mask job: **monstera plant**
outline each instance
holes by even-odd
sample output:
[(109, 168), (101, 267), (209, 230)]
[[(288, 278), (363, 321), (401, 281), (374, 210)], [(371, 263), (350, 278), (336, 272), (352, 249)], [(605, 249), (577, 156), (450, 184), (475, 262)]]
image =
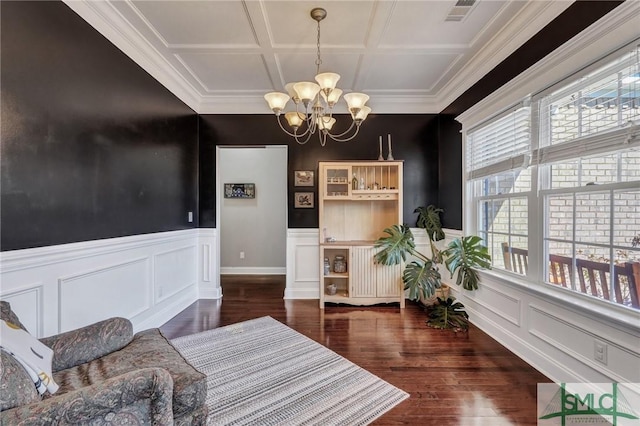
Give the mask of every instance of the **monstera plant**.
[[(431, 251), (430, 257), (417, 250), (413, 234), (407, 225), (394, 225), (384, 230), (387, 236), (379, 238), (375, 243), (375, 247), (380, 249), (375, 255), (375, 262), (385, 265), (395, 265), (406, 263), (402, 276), (405, 290), (408, 290), (408, 297), (415, 301), (431, 298), (443, 285), (439, 265), (444, 264), (452, 277), (457, 273), (456, 284), (467, 290), (477, 290), (480, 278), (477, 269), (489, 269), (491, 257), (479, 236), (467, 236), (453, 239), (444, 250), (440, 250), (435, 243), (445, 238), (440, 219), (440, 214), (443, 210), (431, 205), (427, 207), (419, 207), (413, 212), (418, 213), (417, 227), (425, 229), (429, 239)], [(442, 328), (467, 329), (459, 324), (467, 324), (468, 316), (463, 305), (452, 297), (437, 298), (436, 306), (429, 308), (430, 316), (428, 324)], [(411, 258), (407, 264), (407, 258)]]

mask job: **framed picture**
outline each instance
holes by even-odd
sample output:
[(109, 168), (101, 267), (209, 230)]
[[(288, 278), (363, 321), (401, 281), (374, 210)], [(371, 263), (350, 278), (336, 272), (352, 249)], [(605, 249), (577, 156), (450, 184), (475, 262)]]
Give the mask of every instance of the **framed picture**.
[(224, 198), (250, 199), (255, 198), (255, 184), (251, 183), (224, 183)]
[(314, 192), (295, 192), (294, 197), (294, 208), (314, 208)]
[(314, 186), (314, 171), (294, 171), (294, 186)]

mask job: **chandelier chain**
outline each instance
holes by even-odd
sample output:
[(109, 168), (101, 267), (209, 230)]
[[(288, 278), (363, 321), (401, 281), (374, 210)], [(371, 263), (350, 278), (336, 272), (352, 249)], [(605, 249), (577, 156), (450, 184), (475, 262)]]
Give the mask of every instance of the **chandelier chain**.
[(322, 64), (320, 49), (320, 21), (318, 21), (317, 24), (317, 58), (315, 62), (316, 66), (316, 74), (319, 74), (320, 69), (320, 65)]

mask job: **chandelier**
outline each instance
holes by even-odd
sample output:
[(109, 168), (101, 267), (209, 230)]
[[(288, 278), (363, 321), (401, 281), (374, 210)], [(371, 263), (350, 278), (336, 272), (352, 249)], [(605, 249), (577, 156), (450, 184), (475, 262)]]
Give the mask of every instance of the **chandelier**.
[[(337, 73), (327, 72), (320, 73), (320, 67), (322, 63), (320, 51), (320, 23), (327, 15), (326, 9), (314, 8), (309, 15), (317, 22), (317, 45), (316, 74), (315, 79), (317, 83), (304, 81), (288, 83), (284, 86), (288, 93), (275, 92), (267, 93), (264, 97), (270, 108), (275, 114), (279, 125), (284, 132), (295, 139), (300, 145), (308, 142), (313, 134), (317, 132), (320, 143), (323, 147), (328, 137), (335, 141), (344, 142), (351, 140), (358, 134), (361, 125), (372, 109), (364, 104), (370, 99), (366, 94), (353, 92), (343, 95), (352, 119), (350, 127), (342, 133), (331, 133), (336, 120), (333, 116), (333, 109), (343, 92), (336, 85), (341, 76)], [(290, 98), (294, 102), (295, 110), (284, 114), (287, 123), (292, 131), (287, 130), (283, 125), (281, 116)]]

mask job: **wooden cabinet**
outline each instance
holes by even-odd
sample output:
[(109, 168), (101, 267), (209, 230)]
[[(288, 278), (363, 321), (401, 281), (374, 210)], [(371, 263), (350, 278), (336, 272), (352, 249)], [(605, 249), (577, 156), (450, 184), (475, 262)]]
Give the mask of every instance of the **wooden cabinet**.
[[(383, 229), (402, 222), (402, 183), (403, 163), (399, 161), (372, 161), (368, 162), (320, 162), (319, 170), (320, 277), (320, 307), (324, 308), (325, 302), (342, 303), (357, 305), (398, 302), (404, 308), (404, 293), (402, 289), (401, 265), (393, 266), (375, 265), (373, 257), (377, 250), (373, 246), (375, 240), (384, 235)], [(343, 256), (347, 264), (347, 271), (335, 273), (334, 266), (336, 256)], [(330, 264), (329, 272), (325, 275), (325, 258)]]

